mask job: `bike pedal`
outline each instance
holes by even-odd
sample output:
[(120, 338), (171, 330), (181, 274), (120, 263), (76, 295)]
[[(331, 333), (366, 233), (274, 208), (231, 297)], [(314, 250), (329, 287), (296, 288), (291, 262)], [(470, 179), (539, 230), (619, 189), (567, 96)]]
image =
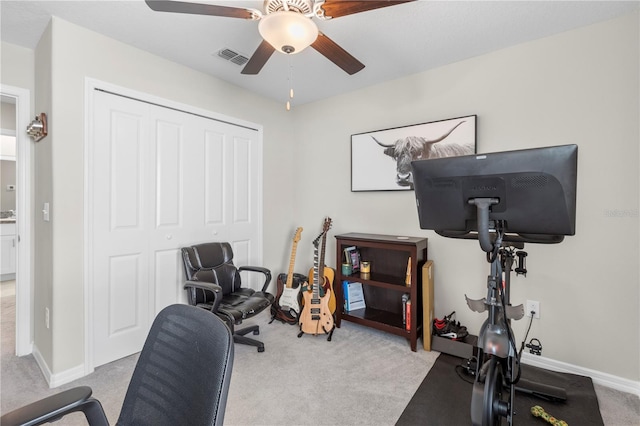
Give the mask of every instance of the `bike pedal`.
[(477, 357), (473, 357), (466, 360), (466, 364), (462, 366), (464, 367), (463, 368), (468, 375), (474, 376), (476, 375), (477, 367)]

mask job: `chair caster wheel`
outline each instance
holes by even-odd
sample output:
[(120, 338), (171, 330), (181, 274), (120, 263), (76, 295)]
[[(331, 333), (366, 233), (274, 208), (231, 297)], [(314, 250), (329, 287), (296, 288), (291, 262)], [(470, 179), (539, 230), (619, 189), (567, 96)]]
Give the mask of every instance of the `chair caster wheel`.
[(254, 330), (253, 333), (255, 335), (259, 335), (259, 330)]
[(258, 352), (264, 352), (265, 350), (265, 348), (263, 347), (258, 347)]

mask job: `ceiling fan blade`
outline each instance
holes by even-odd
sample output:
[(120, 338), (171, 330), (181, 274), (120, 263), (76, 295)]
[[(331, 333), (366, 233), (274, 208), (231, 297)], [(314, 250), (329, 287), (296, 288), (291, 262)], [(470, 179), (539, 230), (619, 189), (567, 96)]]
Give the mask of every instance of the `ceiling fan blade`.
[(370, 10), (387, 7), (414, 1), (416, 0), (373, 0), (361, 1), (339, 0), (325, 0), (324, 4), (320, 7), (324, 10), (325, 17), (335, 18), (352, 14), (363, 12)]
[(245, 74), (252, 75), (258, 74), (263, 67), (271, 56), (276, 50), (265, 40), (263, 40), (254, 53), (241, 72), (241, 74)]
[(250, 9), (223, 6), (167, 0), (145, 0), (146, 4), (154, 11), (192, 14), (216, 16), (249, 19), (253, 19), (254, 15)]
[(314, 49), (323, 55), (349, 74), (352, 75), (363, 69), (366, 66), (363, 64), (341, 47), (328, 37), (322, 33), (319, 33), (318, 37), (315, 42), (311, 44)]

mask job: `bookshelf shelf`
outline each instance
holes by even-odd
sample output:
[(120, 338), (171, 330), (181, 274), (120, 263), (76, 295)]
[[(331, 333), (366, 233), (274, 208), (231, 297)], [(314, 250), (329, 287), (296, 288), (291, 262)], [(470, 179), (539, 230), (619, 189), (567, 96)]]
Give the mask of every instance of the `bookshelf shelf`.
[(405, 284), (405, 275), (401, 276), (394, 276), (377, 273), (371, 273), (369, 279), (363, 279), (359, 273), (349, 275), (342, 275), (343, 280), (356, 281), (369, 285), (382, 287), (403, 292), (407, 292), (407, 288)]
[[(342, 319), (405, 337), (409, 342), (412, 351), (416, 351), (417, 341), (422, 328), (421, 267), (427, 259), (427, 238), (401, 237), (377, 234), (348, 233), (335, 236), (337, 243), (337, 275), (334, 287), (336, 294), (336, 326), (340, 328)], [(362, 260), (371, 262), (371, 273), (364, 276), (357, 272), (348, 275), (342, 274), (340, 266), (344, 261), (344, 248), (356, 246)], [(366, 308), (349, 311), (345, 311), (342, 285), (343, 281), (362, 283)], [(403, 321), (403, 307), (402, 298), (403, 294), (409, 294), (412, 306), (408, 330)], [(406, 285), (408, 264), (410, 264), (410, 286)]]

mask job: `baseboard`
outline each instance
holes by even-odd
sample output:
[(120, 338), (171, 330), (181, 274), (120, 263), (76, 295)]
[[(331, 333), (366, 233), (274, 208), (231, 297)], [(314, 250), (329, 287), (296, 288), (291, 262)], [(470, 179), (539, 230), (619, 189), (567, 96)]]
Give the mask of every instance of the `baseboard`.
[(32, 340), (31, 342), (24, 346), (26, 347), (22, 348), (21, 349), (19, 353), (17, 349), (17, 351), (16, 355), (19, 357), (20, 357), (32, 354), (34, 350), (34, 345)]
[(81, 378), (85, 376), (85, 368), (83, 364), (64, 371), (60, 373), (52, 373), (48, 365), (39, 351), (36, 345), (34, 345), (32, 353), (36, 362), (44, 376), (49, 388), (54, 388)]
[(32, 354), (37, 364), (44, 376), (47, 384), (50, 384), (50, 379), (52, 374), (46, 362), (39, 351), (38, 347), (34, 343), (33, 347)]
[(575, 374), (590, 377), (596, 384), (640, 396), (640, 381), (635, 381), (606, 373), (570, 364), (539, 356), (535, 356), (526, 352), (522, 354), (521, 360), (523, 364), (531, 365), (537, 367), (559, 372)]

